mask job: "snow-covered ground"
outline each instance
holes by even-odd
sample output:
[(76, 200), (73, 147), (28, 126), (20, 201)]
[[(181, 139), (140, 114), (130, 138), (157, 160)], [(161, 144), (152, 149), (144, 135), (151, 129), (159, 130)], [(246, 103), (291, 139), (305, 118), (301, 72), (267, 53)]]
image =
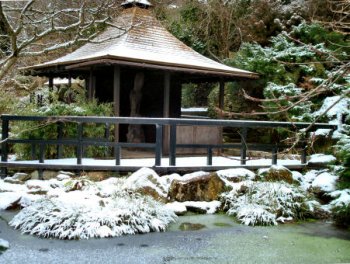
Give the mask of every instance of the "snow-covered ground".
[[(176, 162), (176, 166), (186, 167), (207, 166), (207, 156), (202, 156), (200, 157), (177, 157)], [(155, 162), (155, 158), (143, 158), (141, 159), (121, 159), (120, 166), (140, 167), (150, 167), (154, 166)], [(240, 166), (240, 157), (230, 157), (214, 156), (212, 164), (214, 166)], [(106, 160), (100, 159), (84, 158), (82, 161), (82, 165), (93, 166), (115, 166), (115, 160)], [(77, 158), (68, 158), (66, 159), (48, 159), (44, 162), (48, 164), (63, 165), (72, 165), (77, 164)], [(271, 158), (259, 158), (255, 159), (247, 160), (246, 165), (268, 166), (272, 164)], [(286, 166), (291, 165), (300, 165), (301, 163), (299, 159), (278, 159), (277, 164)], [(169, 166), (169, 158), (162, 158), (161, 163), (162, 166)], [(11, 161), (14, 162), (18, 162), (32, 164), (37, 164), (40, 162), (37, 160), (30, 161)]]

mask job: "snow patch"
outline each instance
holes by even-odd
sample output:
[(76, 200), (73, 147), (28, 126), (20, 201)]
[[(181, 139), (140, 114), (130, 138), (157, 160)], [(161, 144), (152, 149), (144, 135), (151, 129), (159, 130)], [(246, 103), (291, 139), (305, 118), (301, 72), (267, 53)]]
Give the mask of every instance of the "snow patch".
[(338, 176), (336, 176), (332, 174), (327, 172), (323, 172), (315, 178), (311, 185), (312, 188), (315, 189), (319, 189), (320, 191), (328, 193), (336, 190), (336, 181), (338, 180)]
[(5, 240), (0, 238), (0, 250), (4, 250), (5, 248), (5, 250), (9, 248), (10, 246), (9, 242)]
[(22, 194), (21, 193), (7, 192), (3, 192), (5, 193), (0, 193), (0, 210), (5, 210), (13, 206), (18, 203), (21, 198)]
[(254, 180), (256, 176), (257, 175), (253, 172), (249, 170), (242, 168), (233, 168), (235, 169), (231, 169), (221, 170), (217, 171), (217, 175), (222, 178), (224, 178), (228, 180), (236, 181), (245, 180)]
[(314, 154), (310, 156), (309, 164), (327, 164), (336, 161), (336, 158), (332, 155), (318, 154)]

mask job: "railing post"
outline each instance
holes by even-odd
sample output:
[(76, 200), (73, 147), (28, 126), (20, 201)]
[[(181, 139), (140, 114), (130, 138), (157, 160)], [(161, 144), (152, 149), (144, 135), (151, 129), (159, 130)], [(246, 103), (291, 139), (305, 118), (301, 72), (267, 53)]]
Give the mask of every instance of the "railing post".
[(114, 145), (114, 155), (116, 159), (116, 161), (115, 165), (118, 166), (120, 165), (121, 153), (121, 147), (118, 145)]
[(176, 166), (176, 145), (177, 135), (176, 128), (177, 130), (176, 124), (172, 124), (170, 127), (170, 142), (169, 149), (169, 165), (172, 166)]
[(246, 164), (247, 150), (247, 128), (245, 127), (243, 128), (241, 128), (241, 165), (245, 165)]
[(212, 165), (212, 149), (213, 148), (209, 147), (207, 149), (207, 165), (210, 166)]
[[(57, 137), (58, 141), (62, 140), (63, 136), (63, 124), (62, 122), (58, 122), (57, 125)], [(61, 159), (63, 155), (62, 156), (63, 152), (63, 145), (59, 143), (57, 146), (57, 158), (60, 159)]]
[(45, 155), (45, 145), (44, 143), (40, 143), (39, 154), (39, 163), (42, 163), (40, 164), (44, 163)]
[(156, 124), (156, 139), (155, 156), (155, 166), (160, 166), (161, 164), (162, 155), (163, 137), (163, 126), (159, 124)]
[[(7, 162), (8, 160), (8, 145), (7, 141), (9, 134), (9, 120), (5, 119), (2, 117), (2, 134), (1, 153), (1, 161), (3, 162)], [(7, 167), (2, 167), (0, 173), (1, 178), (3, 178), (7, 176)]]
[(82, 144), (83, 130), (83, 125), (80, 121), (78, 124), (77, 133), (77, 165), (81, 165), (82, 164), (83, 148)]
[(272, 150), (272, 165), (277, 165), (277, 159), (278, 151), (277, 146), (274, 146)]
[(302, 145), (301, 161), (302, 164), (306, 164), (307, 162), (307, 145), (304, 141)]

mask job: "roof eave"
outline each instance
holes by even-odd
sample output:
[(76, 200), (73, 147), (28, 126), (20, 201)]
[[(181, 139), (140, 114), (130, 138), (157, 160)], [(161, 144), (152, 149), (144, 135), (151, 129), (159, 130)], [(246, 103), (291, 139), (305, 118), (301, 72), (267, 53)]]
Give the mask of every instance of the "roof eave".
[[(158, 62), (142, 60), (124, 60), (118, 57), (108, 55), (105, 56), (89, 59), (78, 60), (69, 62), (65, 62), (48, 64), (44, 64), (21, 68), (20, 70), (25, 71), (26, 74), (31, 75), (36, 75), (35, 72), (40, 72), (65, 71), (74, 70), (83, 67), (105, 64), (113, 65), (121, 65), (155, 69), (164, 70), (185, 72), (195, 74), (203, 74), (220, 77), (227, 78), (239, 78), (258, 79), (259, 75), (255, 73), (247, 71), (243, 72), (239, 72), (229, 71), (224, 70), (200, 67), (192, 67), (184, 65), (177, 64), (173, 64)], [(46, 71), (42, 70), (46, 69)]]

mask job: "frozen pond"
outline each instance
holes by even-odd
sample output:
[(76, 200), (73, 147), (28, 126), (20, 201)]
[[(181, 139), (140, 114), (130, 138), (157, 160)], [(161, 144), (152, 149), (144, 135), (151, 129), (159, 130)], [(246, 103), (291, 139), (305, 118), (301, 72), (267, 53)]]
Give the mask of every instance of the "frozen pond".
[[(40, 239), (32, 236), (22, 235), (17, 231), (8, 227), (6, 222), (12, 217), (14, 213), (2, 212), (2, 220), (0, 220), (0, 237), (10, 242), (11, 248), (0, 256), (0, 263), (153, 263), (244, 263), (350, 263), (350, 232), (333, 227), (330, 223), (318, 222), (310, 222), (281, 225), (274, 227), (248, 227), (235, 223), (232, 218), (225, 215), (196, 215), (180, 217), (178, 221), (170, 227), (168, 232), (129, 236), (107, 239), (96, 239), (77, 241), (66, 241), (50, 239)], [(204, 228), (194, 231), (181, 231), (180, 226), (185, 227), (186, 223), (204, 225)]]

